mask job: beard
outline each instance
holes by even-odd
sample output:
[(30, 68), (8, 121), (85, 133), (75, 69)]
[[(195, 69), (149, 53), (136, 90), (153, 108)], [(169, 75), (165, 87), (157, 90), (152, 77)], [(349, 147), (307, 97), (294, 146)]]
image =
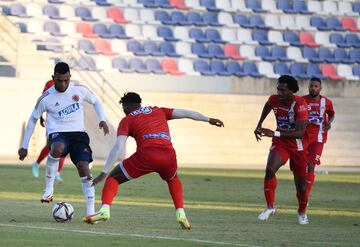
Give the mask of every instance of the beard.
[(317, 97), (319, 94), (320, 93), (310, 92), (309, 91), (309, 95), (313, 98)]

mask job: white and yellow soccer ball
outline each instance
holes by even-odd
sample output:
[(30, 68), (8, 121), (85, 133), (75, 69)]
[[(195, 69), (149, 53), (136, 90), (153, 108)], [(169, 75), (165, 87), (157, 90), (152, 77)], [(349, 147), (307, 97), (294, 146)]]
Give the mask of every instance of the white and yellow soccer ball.
[(72, 205), (68, 203), (62, 201), (55, 204), (52, 209), (52, 214), (55, 221), (63, 223), (66, 222), (70, 222), (73, 217), (74, 213), (74, 209)]

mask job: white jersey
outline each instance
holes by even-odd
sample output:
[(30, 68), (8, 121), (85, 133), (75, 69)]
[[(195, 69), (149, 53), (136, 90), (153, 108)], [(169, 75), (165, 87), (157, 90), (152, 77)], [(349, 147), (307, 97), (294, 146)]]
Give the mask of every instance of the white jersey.
[(97, 100), (96, 96), (86, 87), (71, 81), (65, 92), (58, 92), (54, 86), (50, 87), (38, 100), (36, 105), (32, 113), (32, 117), (36, 119), (40, 118), (43, 112), (46, 112), (46, 130), (49, 135), (55, 132), (85, 132), (84, 119), (84, 108), (83, 103), (85, 101), (93, 105)]

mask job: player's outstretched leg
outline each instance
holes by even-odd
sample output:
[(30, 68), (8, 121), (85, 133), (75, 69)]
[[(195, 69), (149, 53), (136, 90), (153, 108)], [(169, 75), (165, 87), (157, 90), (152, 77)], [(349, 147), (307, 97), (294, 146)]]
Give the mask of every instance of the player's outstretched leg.
[(50, 151), (47, 145), (45, 146), (44, 146), (39, 155), (37, 159), (32, 165), (32, 175), (36, 178), (40, 177), (39, 176), (39, 166), (43, 159), (48, 155)]
[(172, 179), (167, 181), (168, 185), (169, 191), (171, 195), (174, 205), (176, 209), (176, 218), (182, 229), (190, 230), (192, 226), (188, 220), (185, 213), (183, 203), (183, 195), (182, 184), (180, 179), (177, 175)]
[(55, 158), (50, 154), (49, 153), (46, 165), (45, 179), (46, 181), (45, 191), (40, 201), (42, 202), (40, 203), (50, 203), (53, 199), (54, 185), (55, 175), (58, 168), (59, 158)]
[(308, 201), (308, 195), (306, 191), (306, 176), (304, 177), (302, 177), (294, 175), (295, 182), (296, 186), (297, 194), (296, 194), (298, 201), (298, 223), (302, 225), (308, 224), (309, 223), (308, 218), (306, 214), (306, 209)]
[(277, 184), (277, 180), (276, 176), (272, 177), (273, 178), (267, 179), (265, 176), (264, 183), (264, 193), (267, 205), (267, 207), (259, 214), (258, 219), (262, 221), (267, 220), (270, 216), (275, 214), (276, 212), (276, 210), (274, 206), (275, 198), (275, 193)]

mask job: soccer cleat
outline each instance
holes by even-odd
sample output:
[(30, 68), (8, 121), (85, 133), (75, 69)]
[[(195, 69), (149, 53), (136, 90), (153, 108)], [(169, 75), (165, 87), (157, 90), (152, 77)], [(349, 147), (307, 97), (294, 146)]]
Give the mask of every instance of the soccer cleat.
[(268, 219), (270, 216), (275, 214), (276, 213), (276, 209), (274, 208), (270, 208), (266, 207), (262, 212), (263, 213), (259, 214), (258, 218), (260, 221), (264, 221)]
[(53, 195), (51, 194), (46, 195), (48, 194), (44, 194), (41, 199), (41, 201), (40, 199), (41, 203), (49, 203), (53, 201)]
[(307, 213), (301, 213), (303, 214), (298, 213), (298, 222), (300, 225), (304, 225), (309, 224), (308, 218), (306, 214)]
[(55, 177), (55, 181), (58, 182), (62, 182), (63, 180), (59, 172), (58, 171)]
[(39, 164), (35, 161), (32, 165), (32, 175), (36, 178), (40, 177), (39, 176)]
[(87, 216), (83, 218), (83, 221), (89, 224), (93, 224), (99, 221), (106, 221), (110, 219), (110, 209), (108, 208), (101, 208), (99, 211), (92, 215)]
[(187, 219), (185, 213), (183, 209), (177, 209), (176, 211), (176, 215), (178, 223), (180, 224), (181, 228), (187, 230), (191, 230), (192, 226), (188, 220)]

